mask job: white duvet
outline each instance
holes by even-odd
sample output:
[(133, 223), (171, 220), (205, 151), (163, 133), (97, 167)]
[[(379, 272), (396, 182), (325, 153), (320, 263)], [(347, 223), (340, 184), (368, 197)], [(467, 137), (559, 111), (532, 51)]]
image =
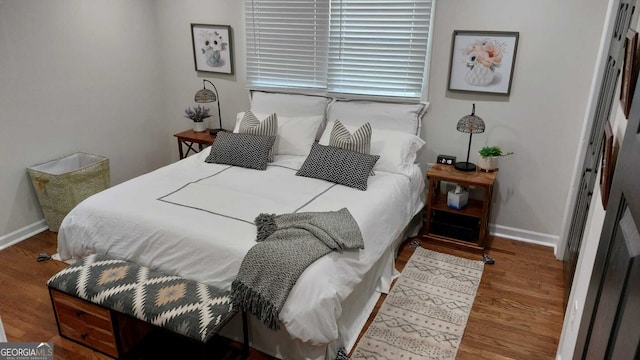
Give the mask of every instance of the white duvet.
[(365, 249), (333, 253), (319, 259), (306, 269), (292, 290), (280, 315), (283, 326), (292, 337), (315, 344), (328, 344), (339, 338), (337, 320), (341, 314), (341, 303), (349, 294), (422, 206), (421, 193), (424, 187), (422, 176), (416, 165), (414, 175), (410, 177), (378, 171), (369, 179), (367, 192), (320, 180), (294, 176), (305, 156), (279, 156), (263, 171), (205, 163), (206, 151), (120, 184), (86, 199), (65, 217), (58, 234), (58, 251), (64, 261), (95, 253), (104, 254), (131, 261), (229, 290), (245, 254), (255, 244), (256, 230), (253, 220), (261, 212), (279, 214), (295, 212), (338, 210), (346, 206), (358, 223), (364, 237)]

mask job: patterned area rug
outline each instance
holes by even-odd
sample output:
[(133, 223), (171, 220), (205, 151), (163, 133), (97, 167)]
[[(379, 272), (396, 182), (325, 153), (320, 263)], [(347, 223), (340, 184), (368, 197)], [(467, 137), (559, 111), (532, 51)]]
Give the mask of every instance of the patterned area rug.
[(370, 360), (377, 359), (404, 359), (408, 360), (429, 359), (454, 359), (458, 349), (483, 271), (484, 264), (480, 261), (473, 261), (424, 249), (419, 247), (412, 256), (369, 327), (351, 356), (351, 360), (362, 359)]

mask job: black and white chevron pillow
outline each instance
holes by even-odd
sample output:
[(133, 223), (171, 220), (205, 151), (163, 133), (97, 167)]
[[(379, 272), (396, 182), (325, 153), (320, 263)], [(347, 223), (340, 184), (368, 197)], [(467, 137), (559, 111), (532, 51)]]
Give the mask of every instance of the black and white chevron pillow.
[[(239, 125), (239, 133), (246, 133), (255, 135), (270, 136), (277, 136), (278, 125), (276, 113), (270, 115), (262, 121), (257, 118), (254, 113), (249, 110), (245, 112), (245, 113)], [(273, 162), (273, 148), (269, 151), (268, 158), (268, 162)]]
[(331, 146), (326, 146), (314, 143), (310, 152), (306, 160), (295, 175), (320, 179), (355, 188), (363, 191), (367, 189), (368, 178), (375, 164), (381, 156), (375, 155), (371, 155)]
[(267, 166), (269, 152), (273, 146), (275, 140), (275, 136), (266, 136), (243, 133), (239, 133), (219, 132), (211, 147), (210, 155), (206, 158), (205, 162), (210, 163), (225, 164), (260, 170), (265, 170)]

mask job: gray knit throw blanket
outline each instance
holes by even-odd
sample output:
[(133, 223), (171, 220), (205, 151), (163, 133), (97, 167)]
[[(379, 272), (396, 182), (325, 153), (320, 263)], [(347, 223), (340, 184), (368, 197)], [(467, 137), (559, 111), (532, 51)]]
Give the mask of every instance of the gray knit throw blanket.
[(341, 251), (349, 249), (364, 249), (364, 243), (358, 224), (347, 209), (343, 207), (340, 211), (296, 213), (279, 215), (271, 214), (260, 214), (255, 220), (258, 232), (257, 239), (258, 243), (249, 250), (242, 263), (236, 280), (232, 284), (232, 293), (234, 304), (240, 308), (251, 312), (273, 330), (279, 330), (279, 314), (291, 290), (304, 270), (316, 260), (332, 251)]

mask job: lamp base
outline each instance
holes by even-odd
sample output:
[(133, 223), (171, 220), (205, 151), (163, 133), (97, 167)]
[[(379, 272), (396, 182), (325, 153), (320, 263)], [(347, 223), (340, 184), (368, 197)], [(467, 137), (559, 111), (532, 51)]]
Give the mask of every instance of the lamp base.
[(210, 129), (209, 132), (212, 135), (217, 135), (217, 133), (223, 131), (227, 131), (224, 129)]
[(468, 172), (471, 171), (475, 171), (476, 169), (476, 165), (472, 163), (468, 162), (456, 162), (454, 166), (456, 170)]

